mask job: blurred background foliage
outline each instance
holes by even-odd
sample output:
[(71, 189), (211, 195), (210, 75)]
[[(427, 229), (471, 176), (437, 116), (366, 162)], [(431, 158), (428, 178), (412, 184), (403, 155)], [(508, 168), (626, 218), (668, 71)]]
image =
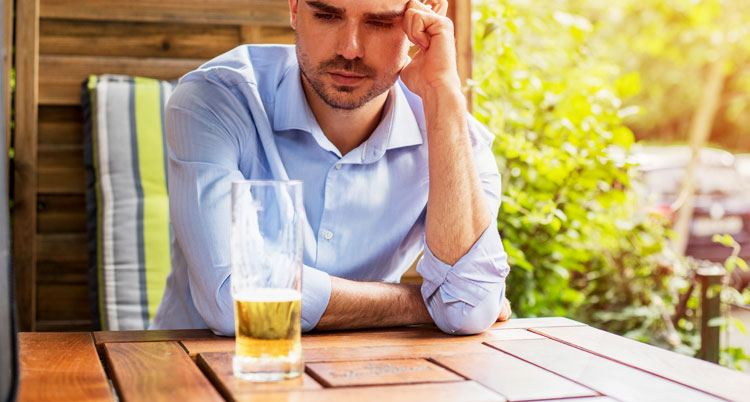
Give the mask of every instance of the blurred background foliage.
[[(474, 68), (472, 86), (475, 116), (497, 134), (494, 150), (503, 176), (503, 198), (498, 225), (513, 270), (507, 280), (508, 296), (518, 317), (565, 316), (629, 337), (694, 356), (700, 345), (698, 322), (698, 292), (691, 289), (691, 274), (699, 263), (674, 254), (667, 243), (671, 235), (668, 220), (644, 209), (635, 167), (626, 162), (627, 150), (636, 139), (687, 141), (687, 128), (699, 101), (707, 66), (719, 56), (720, 43), (727, 43), (726, 82), (712, 141), (731, 147), (750, 150), (750, 136), (741, 134), (750, 126), (750, 25), (737, 16), (750, 16), (744, 1), (694, 0), (549, 0), (542, 2), (526, 0), (476, 0), (474, 7)], [(732, 366), (746, 357), (742, 350), (726, 350), (722, 355), (722, 363)], [(728, 291), (726, 298), (742, 299), (742, 295)]]

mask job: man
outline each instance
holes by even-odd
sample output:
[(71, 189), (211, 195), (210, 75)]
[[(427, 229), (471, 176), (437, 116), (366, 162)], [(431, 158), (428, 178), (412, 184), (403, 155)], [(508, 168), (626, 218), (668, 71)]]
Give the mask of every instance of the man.
[[(500, 178), (490, 147), (493, 138), (477, 121), (468, 118), (456, 68), (452, 23), (446, 16), (447, 0), (430, 0), (428, 5), (412, 0), (290, 0), (291, 26), (295, 29), (296, 46), (240, 46), (183, 77), (168, 104), (166, 118), (169, 164), (170, 213), (175, 236), (172, 271), (152, 328), (209, 328), (218, 334), (233, 335), (234, 321), (230, 285), (229, 237), (231, 181), (246, 179), (295, 179), (303, 181), (305, 211), (302, 322), (303, 331), (404, 325), (435, 322), (446, 333), (467, 334), (483, 331), (498, 319), (507, 319), (511, 312), (504, 300), (504, 279), (509, 270), (495, 223), (500, 200)], [(423, 249), (425, 254), (416, 267), (424, 281), (422, 286), (396, 283)], [(412, 60), (407, 56), (411, 43), (420, 48)]]

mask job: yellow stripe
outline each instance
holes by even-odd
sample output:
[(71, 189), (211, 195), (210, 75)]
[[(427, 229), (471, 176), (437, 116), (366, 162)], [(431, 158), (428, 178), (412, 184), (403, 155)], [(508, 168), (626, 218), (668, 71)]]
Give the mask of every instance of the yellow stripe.
[(105, 304), (103, 278), (103, 269), (102, 254), (103, 250), (102, 239), (102, 221), (103, 207), (100, 193), (101, 189), (98, 160), (99, 155), (98, 151), (97, 128), (97, 107), (96, 88), (99, 78), (95, 75), (90, 75), (87, 84), (87, 89), (89, 92), (91, 127), (92, 153), (93, 165), (96, 185), (95, 191), (97, 210), (96, 216), (97, 222), (96, 240), (97, 244), (96, 266), (97, 272), (97, 283), (98, 289), (97, 293), (98, 299), (101, 330), (107, 330), (108, 324), (106, 315)]
[(164, 154), (162, 138), (162, 107), (160, 97), (160, 84), (156, 79), (135, 78), (135, 113), (137, 134), (139, 166), (144, 199), (143, 210), (143, 227), (149, 319), (152, 319), (161, 300), (171, 265), (170, 258), (169, 221), (168, 200), (164, 167)]

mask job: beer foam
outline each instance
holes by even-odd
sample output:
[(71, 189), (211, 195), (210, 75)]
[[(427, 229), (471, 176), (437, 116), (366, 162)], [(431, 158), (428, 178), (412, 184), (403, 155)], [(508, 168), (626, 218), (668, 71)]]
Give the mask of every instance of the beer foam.
[(249, 289), (246, 289), (234, 295), (235, 300), (250, 302), (280, 302), (301, 300), (301, 292), (295, 289), (281, 288), (253, 288)]

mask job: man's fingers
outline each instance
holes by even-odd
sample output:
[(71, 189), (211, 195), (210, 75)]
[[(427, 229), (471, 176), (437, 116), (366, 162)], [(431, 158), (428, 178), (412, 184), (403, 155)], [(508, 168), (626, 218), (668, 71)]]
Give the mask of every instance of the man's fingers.
[(425, 3), (426, 4), (430, 5), (431, 9), (437, 14), (442, 16), (446, 16), (447, 15), (448, 5), (448, 1), (446, 0), (426, 0)]
[(507, 298), (504, 298), (502, 302), (500, 314), (499, 313), (497, 321), (506, 321), (511, 318), (512, 312), (510, 304), (510, 303)]
[(426, 12), (413, 9), (408, 9), (405, 15), (404, 22), (404, 29), (408, 39), (419, 46), (422, 50), (426, 50), (429, 46), (430, 42), (430, 37), (427, 31)]

